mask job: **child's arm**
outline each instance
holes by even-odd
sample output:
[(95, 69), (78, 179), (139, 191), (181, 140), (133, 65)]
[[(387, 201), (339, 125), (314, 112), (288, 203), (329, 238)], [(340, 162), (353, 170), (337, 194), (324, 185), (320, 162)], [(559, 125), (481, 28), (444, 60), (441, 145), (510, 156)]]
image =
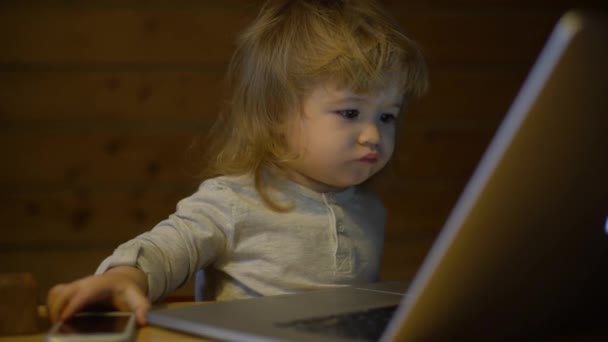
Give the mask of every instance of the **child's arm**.
[(140, 270), (134, 267), (126, 266), (119, 266), (110, 269), (102, 274), (86, 277), (67, 284), (60, 284), (55, 286), (49, 291), (47, 301), (49, 319), (53, 322), (67, 319), (87, 305), (99, 303), (109, 304), (121, 311), (131, 311), (135, 313), (137, 321), (141, 325), (146, 324), (146, 314), (150, 307), (150, 303), (146, 296), (147, 288), (147, 282), (146, 275)]
[(213, 179), (204, 182), (198, 191), (191, 196), (180, 201), (177, 206), (177, 211), (152, 229), (122, 244), (114, 250), (113, 254), (102, 262), (96, 271), (97, 274), (103, 274), (109, 269), (119, 266), (128, 265), (136, 267), (145, 273), (147, 281), (147, 298), (152, 302), (158, 302), (184, 284), (199, 270), (211, 264), (226, 250), (227, 242), (225, 236), (226, 232), (232, 231), (233, 221), (233, 205), (236, 195), (233, 190), (221, 183)]
[(67, 284), (59, 284), (49, 291), (47, 302), (49, 310), (49, 318), (53, 321), (66, 319), (89, 304), (99, 303), (112, 305), (119, 310), (135, 312), (139, 324), (144, 324), (146, 313), (150, 306), (150, 301), (157, 301), (175, 290), (197, 271), (213, 261), (224, 249), (226, 244), (224, 232), (232, 223), (231, 216), (234, 191), (212, 180), (204, 184), (199, 192), (179, 202), (177, 212), (151, 230), (119, 246), (99, 267), (96, 275), (83, 278)]

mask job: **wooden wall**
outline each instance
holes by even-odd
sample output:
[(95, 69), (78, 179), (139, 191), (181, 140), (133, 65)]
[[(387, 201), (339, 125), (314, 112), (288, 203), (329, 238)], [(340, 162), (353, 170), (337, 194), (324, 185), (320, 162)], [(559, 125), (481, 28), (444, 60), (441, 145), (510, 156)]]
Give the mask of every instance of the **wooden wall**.
[[(0, 3), (0, 149), (2, 157), (0, 172), (0, 272), (32, 271), (40, 283), (42, 301), (50, 285), (92, 273), (99, 262), (121, 242), (150, 228), (173, 211), (178, 200), (194, 191), (198, 183), (190, 166), (194, 156), (185, 152), (194, 138), (204, 133), (217, 110), (220, 96), (218, 86), (233, 48), (234, 37), (255, 14), (261, 1), (125, 0), (5, 0)], [(605, 1), (543, 0), (463, 0), (384, 0), (386, 5), (423, 49), (430, 65), (432, 87), (429, 94), (409, 110), (401, 137), (395, 165), (377, 187), (390, 211), (383, 269), (384, 279), (411, 277), (419, 265), (525, 77), (556, 20), (568, 7), (606, 8)], [(191, 296), (192, 284), (175, 296)]]

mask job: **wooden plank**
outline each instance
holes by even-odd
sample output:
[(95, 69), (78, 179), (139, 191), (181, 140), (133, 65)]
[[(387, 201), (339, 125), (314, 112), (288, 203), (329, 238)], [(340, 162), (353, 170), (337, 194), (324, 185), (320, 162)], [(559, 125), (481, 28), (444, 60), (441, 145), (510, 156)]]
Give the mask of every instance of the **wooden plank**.
[[(4, 272), (31, 272), (37, 280), (39, 288), (38, 293), (39, 298), (38, 302), (41, 304), (45, 303), (48, 290), (54, 285), (72, 281), (85, 276), (93, 274), (100, 262), (106, 257), (111, 254), (113, 247), (96, 248), (78, 248), (77, 245), (72, 248), (67, 248), (62, 250), (44, 249), (32, 249), (14, 250), (8, 251), (0, 250), (0, 269)], [(170, 301), (174, 298), (184, 299), (185, 298), (193, 298), (194, 282), (190, 281), (184, 287), (177, 291), (166, 300)]]
[(424, 238), (416, 239), (398, 239), (386, 240), (381, 267), (381, 280), (409, 280), (413, 279), (434, 240), (434, 235), (429, 235)]
[[(0, 12), (0, 41), (6, 42), (0, 53), (0, 63), (5, 63), (4, 70), (37, 63), (41, 67), (58, 63), (66, 67), (80, 68), (91, 64), (97, 67), (107, 63), (118, 64), (124, 67), (137, 63), (146, 64), (161, 64), (165, 67), (181, 68), (201, 64), (226, 64), (233, 50), (233, 44), (237, 35), (253, 17), (255, 13), (245, 13), (224, 8), (201, 8), (189, 11), (101, 10), (79, 10), (72, 8), (49, 8), (39, 11), (21, 8), (3, 7)], [(489, 64), (493, 63), (528, 64), (534, 60), (560, 13), (539, 11), (485, 12), (419, 12), (411, 14), (406, 11), (398, 11), (395, 15), (414, 40), (420, 43), (429, 61), (436, 64), (475, 63)]]
[(388, 213), (387, 230), (387, 238), (391, 240), (396, 238), (413, 237), (435, 233), (440, 229), (464, 188), (465, 182), (429, 181), (425, 182), (412, 180), (413, 185), (402, 188), (396, 187), (391, 191), (386, 190), (378, 192), (383, 200)]
[(485, 150), (495, 131), (494, 127), (421, 127), (411, 126), (406, 128), (399, 140), (393, 162), (393, 175), (402, 179), (414, 179), (443, 178), (451, 180), (460, 180), (468, 178)]
[(413, 100), (404, 117), (405, 124), (426, 125), (430, 126), (451, 123), (455, 124), (475, 122), (479, 124), (489, 123), (492, 127), (503, 118), (513, 100), (524, 81), (529, 69), (528, 67), (503, 68), (499, 67), (493, 68), (478, 67), (454, 68), (438, 66), (434, 68), (431, 66), (429, 73), (430, 86), (428, 92), (422, 98)]
[[(1, 7), (38, 9), (43, 8), (53, 8), (62, 7), (83, 10), (98, 10), (119, 9), (123, 10), (176, 11), (216, 8), (227, 8), (237, 11), (257, 11), (265, 0), (225, 0), (220, 2), (208, 1), (184, 0), (89, 0), (85, 2), (62, 0), (2, 0)], [(601, 0), (494, 0), (490, 1), (484, 0), (469, 0), (456, 2), (448, 0), (410, 0), (406, 1), (396, 0), (379, 0), (392, 12), (403, 9), (422, 11), (420, 10), (449, 11), (510, 10), (564, 10), (576, 6), (586, 8), (603, 8), (606, 4)]]
[[(0, 269), (4, 272), (32, 272), (38, 282), (39, 288), (39, 303), (45, 303), (48, 290), (54, 285), (71, 281), (92, 274), (103, 259), (112, 253), (114, 246), (92, 248), (88, 246), (75, 245), (71, 248), (55, 249), (45, 249), (27, 248), (20, 250), (0, 250)], [(383, 258), (381, 275), (384, 280), (391, 280), (411, 278), (414, 274), (426, 253), (434, 237), (430, 236), (426, 239), (412, 240), (391, 240), (386, 242)], [(189, 298), (193, 297), (194, 289), (194, 281), (190, 280), (181, 288), (172, 294), (167, 300)]]
[[(0, 78), (0, 119), (5, 121), (5, 125), (22, 122), (28, 127), (37, 122), (51, 128), (54, 121), (61, 121), (63, 126), (71, 120), (90, 122), (94, 120), (109, 120), (119, 122), (123, 120), (138, 120), (133, 126), (144, 125), (163, 119), (162, 126), (178, 125), (182, 120), (200, 122), (208, 125), (216, 116), (222, 100), (221, 85), (223, 71), (215, 70), (195, 72), (179, 71), (116, 71), (112, 72), (83, 70), (75, 72), (57, 71), (25, 71), (3, 72)], [(427, 124), (441, 122), (497, 120), (503, 116), (528, 71), (527, 67), (504, 68), (500, 67), (488, 68), (483, 67), (461, 68), (436, 67), (430, 70), (430, 90), (421, 100), (414, 100), (405, 117), (407, 124)]]
[(406, 1), (398, 0), (380, 0), (392, 13), (398, 13), (402, 11), (449, 11), (468, 12), (491, 11), (495, 12), (499, 11), (503, 13), (506, 11), (543, 11), (562, 12), (572, 8), (599, 9), (606, 8), (606, 2), (602, 0), (494, 0), (490, 1), (484, 0), (469, 0), (463, 1), (441, 0), (410, 0)]
[(216, 116), (220, 103), (223, 74), (223, 70), (210, 69), (197, 71), (165, 71), (161, 70), (127, 71), (98, 71), (92, 70), (72, 71), (12, 71), (2, 72), (0, 78), (0, 118), (5, 120), (46, 119), (59, 120), (70, 119), (89, 120), (102, 119), (137, 119), (142, 121), (161, 118), (173, 121), (185, 118), (204, 120)]
[(39, 287), (39, 303), (45, 303), (48, 289), (55, 284), (70, 281), (93, 273), (98, 265), (104, 257), (111, 253), (112, 249), (106, 248), (94, 250), (82, 250), (78, 249), (67, 251), (37, 251), (30, 249), (18, 251), (0, 251), (1, 268), (3, 272), (31, 272), (37, 280)]
[[(3, 248), (57, 244), (61, 246), (82, 244), (93, 245), (117, 245), (125, 241), (151, 229), (159, 222), (175, 211), (175, 207), (178, 201), (195, 191), (195, 187), (182, 186), (179, 190), (160, 190), (156, 189), (144, 190), (139, 194), (134, 191), (115, 191), (88, 193), (84, 195), (74, 190), (48, 194), (28, 193), (2, 197), (0, 211), (5, 218), (5, 225), (11, 227), (11, 231), (0, 238)], [(388, 211), (387, 235), (392, 238), (422, 235), (437, 231), (444, 222), (460, 191), (444, 192), (442, 197), (432, 191), (420, 191), (414, 194), (396, 190), (392, 196), (385, 196), (384, 201)], [(79, 199), (87, 195), (85, 200)]]
[(72, 129), (64, 131), (21, 131), (17, 134), (5, 134), (0, 137), (1, 151), (12, 162), (4, 164), (0, 171), (0, 185), (11, 188), (17, 186), (28, 185), (32, 186), (53, 184), (69, 187), (100, 183), (105, 184), (109, 183), (128, 184), (134, 182), (141, 184), (152, 184), (156, 182), (172, 182), (184, 180), (193, 180), (197, 177), (195, 165), (200, 157), (195, 154), (190, 155), (188, 149), (194, 138), (194, 134), (167, 132), (140, 133), (113, 131), (94, 133)]
[(198, 11), (170, 12), (127, 11), (119, 10), (97, 11), (86, 11), (62, 8), (50, 8), (40, 11), (4, 7), (0, 13), (0, 41), (5, 42), (0, 55), (0, 63), (151, 63), (225, 63), (233, 49), (232, 45), (237, 33), (253, 16), (220, 8), (202, 9)]
[(457, 64), (468, 65), (513, 64), (530, 65), (535, 60), (560, 15), (552, 13), (520, 12), (505, 12), (454, 13), (448, 12), (429, 15), (397, 15), (399, 20), (412, 38), (419, 43), (423, 53), (431, 65), (436, 64), (445, 64), (450, 65)]
[(3, 193), (0, 198), (0, 213), (6, 220), (5, 225), (11, 229), (0, 238), (0, 242), (5, 248), (29, 245), (51, 245), (66, 246), (84, 243), (88, 245), (116, 245), (150, 229), (173, 213), (179, 200), (193, 193), (197, 189), (197, 184), (177, 184), (163, 187), (145, 186), (123, 189), (108, 188), (94, 191), (86, 188), (67, 188), (55, 191), (27, 190)]
[[(100, 251), (83, 250), (65, 251), (36, 251), (28, 250), (8, 252), (0, 252), (0, 258), (6, 260), (2, 265), (2, 269), (9, 272), (26, 270), (33, 273), (39, 284), (38, 297), (41, 304), (45, 303), (48, 290), (54, 285), (75, 280), (93, 273), (101, 261), (111, 253), (111, 249)], [(400, 280), (412, 278), (428, 249), (427, 245), (417, 242), (411, 243), (387, 244), (383, 258), (381, 275), (383, 280)], [(169, 296), (165, 301), (193, 299), (194, 287), (194, 281), (190, 280), (182, 287)]]
[[(48, 290), (54, 285), (75, 280), (93, 273), (101, 261), (111, 253), (112, 248), (88, 249), (81, 249), (75, 248), (67, 250), (37, 250), (29, 249), (18, 251), (0, 251), (1, 269), (7, 272), (32, 272), (39, 285), (38, 293), (40, 305), (45, 303)], [(413, 277), (427, 251), (432, 239), (417, 241), (387, 241), (382, 263), (381, 276), (383, 280), (401, 280)], [(194, 281), (192, 279), (165, 300), (170, 301), (176, 299), (193, 298), (194, 288)]]
[(0, 7), (10, 8), (35, 9), (40, 9), (67, 8), (84, 11), (101, 10), (126, 10), (157, 11), (182, 11), (219, 9), (243, 12), (259, 11), (258, 10), (266, 0), (231, 0), (215, 1), (183, 0), (89, 0), (85, 2), (65, 0), (4, 0), (0, 3)]
[[(196, 179), (197, 167), (202, 161), (198, 151), (202, 151), (203, 144), (191, 145), (196, 135), (171, 131), (166, 132), (92, 131), (74, 129), (44, 131), (23, 129), (11, 134), (0, 135), (0, 151), (9, 162), (0, 169), (0, 186), (10, 189), (26, 186), (47, 186), (51, 184), (63, 187), (94, 186), (113, 184), (152, 184), (158, 182), (176, 182)], [(467, 178), (484, 150), (493, 133), (494, 127), (431, 127), (410, 125), (404, 128), (394, 156), (394, 162), (388, 172), (393, 178), (403, 179), (418, 178), (446, 178), (458, 179)]]
[[(36, 246), (24, 246), (20, 249), (0, 249), (0, 269), (4, 272), (32, 272), (39, 283), (39, 303), (44, 303), (48, 289), (58, 283), (68, 282), (93, 273), (101, 261), (111, 253), (115, 246), (111, 245), (103, 246), (94, 246), (79, 244), (63, 245), (53, 248), (53, 243), (49, 242), (47, 248)], [(411, 239), (387, 239), (382, 264), (382, 278), (386, 280), (405, 279), (413, 276), (435, 236), (430, 235), (425, 238)], [(189, 281), (185, 286), (174, 293), (167, 300), (188, 298), (192, 296), (194, 287), (193, 281)]]
[[(15, 188), (11, 191), (4, 191), (0, 199), (0, 213), (5, 219), (5, 225), (12, 227), (11, 232), (2, 236), (1, 241), (6, 244), (20, 245), (39, 242), (50, 243), (108, 243), (117, 244), (151, 228), (174, 211), (176, 203), (196, 190), (197, 184), (185, 182), (173, 184), (150, 182), (134, 182), (125, 186), (109, 185), (95, 188), (84, 186), (69, 186), (56, 188), (28, 187)], [(397, 183), (385, 177), (375, 185), (375, 189), (383, 199), (389, 212), (388, 229), (393, 237), (398, 237), (402, 234), (418, 234), (439, 229), (464, 186), (464, 181), (427, 180), (400, 178)]]
[[(66, 246), (84, 244), (93, 246), (102, 245), (116, 245), (152, 228), (159, 222), (174, 212), (177, 202), (195, 191), (198, 185), (184, 183), (172, 185), (155, 185), (145, 186), (141, 184), (132, 188), (107, 188), (94, 190), (86, 188), (68, 188), (52, 191), (41, 189), (22, 189), (18, 191), (4, 192), (0, 198), (0, 214), (4, 219), (5, 226), (11, 227), (10, 231), (0, 237), (0, 244), (5, 248), (21, 248), (25, 246)], [(440, 181), (410, 181), (406, 185), (396, 184), (390, 189), (378, 191), (388, 210), (387, 236), (391, 238), (422, 235), (438, 231), (463, 188), (464, 183)]]

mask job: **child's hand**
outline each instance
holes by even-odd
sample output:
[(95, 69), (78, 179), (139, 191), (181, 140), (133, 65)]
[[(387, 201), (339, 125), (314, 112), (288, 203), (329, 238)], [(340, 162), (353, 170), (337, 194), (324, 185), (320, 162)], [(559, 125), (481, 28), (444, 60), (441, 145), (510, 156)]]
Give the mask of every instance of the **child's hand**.
[(87, 305), (96, 304), (109, 304), (121, 311), (130, 311), (135, 313), (138, 324), (142, 325), (146, 324), (146, 314), (151, 305), (145, 294), (147, 290), (147, 282), (145, 274), (137, 268), (125, 266), (120, 266), (109, 270), (103, 274), (86, 277), (67, 284), (59, 284), (50, 289), (47, 300), (49, 319), (53, 322), (60, 320), (66, 320)]

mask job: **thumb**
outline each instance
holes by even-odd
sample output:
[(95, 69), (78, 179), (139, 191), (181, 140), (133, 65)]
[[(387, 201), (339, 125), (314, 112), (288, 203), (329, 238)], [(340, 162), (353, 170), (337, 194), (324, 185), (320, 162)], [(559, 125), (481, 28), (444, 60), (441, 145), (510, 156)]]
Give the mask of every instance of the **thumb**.
[(138, 325), (142, 326), (147, 324), (147, 320), (146, 316), (151, 306), (150, 302), (147, 297), (143, 295), (139, 289), (131, 288), (125, 291), (122, 305), (118, 305), (120, 310), (129, 311), (133, 312), (137, 321)]
[(144, 296), (140, 291), (134, 290), (133, 293), (128, 295), (127, 298), (128, 305), (135, 314), (138, 325), (142, 326), (147, 324), (147, 320), (146, 316), (151, 306), (150, 302), (147, 297)]

